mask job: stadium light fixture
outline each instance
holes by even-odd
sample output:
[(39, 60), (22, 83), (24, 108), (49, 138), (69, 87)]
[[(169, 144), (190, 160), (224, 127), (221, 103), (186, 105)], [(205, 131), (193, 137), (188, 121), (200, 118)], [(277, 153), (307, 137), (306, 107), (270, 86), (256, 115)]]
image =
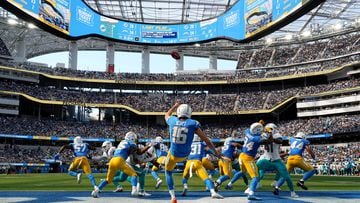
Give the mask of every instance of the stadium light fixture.
[(340, 30), (342, 28), (342, 24), (338, 23), (334, 25), (333, 24), (333, 28), (336, 30)]
[(293, 38), (292, 34), (288, 34), (285, 36), (285, 40), (291, 40)]
[(305, 32), (304, 30), (301, 34), (302, 37), (307, 37), (311, 36), (311, 31), (307, 30)]
[(196, 47), (200, 47), (200, 45), (201, 44), (197, 43), (193, 45)]
[(273, 40), (272, 38), (266, 38), (265, 42), (267, 43), (265, 44), (270, 44), (274, 41)]
[(28, 28), (33, 29), (37, 28), (34, 24), (30, 23), (28, 23)]
[(7, 22), (9, 23), (7, 24), (14, 25), (18, 24), (17, 20), (10, 18), (9, 18)]

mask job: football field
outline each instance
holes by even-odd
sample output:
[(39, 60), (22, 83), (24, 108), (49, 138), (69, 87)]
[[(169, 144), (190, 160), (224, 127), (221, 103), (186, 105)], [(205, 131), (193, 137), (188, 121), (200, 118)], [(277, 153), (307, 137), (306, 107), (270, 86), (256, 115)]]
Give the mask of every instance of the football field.
[[(0, 202), (108, 202), (126, 202), (130, 203), (137, 202), (169, 202), (170, 198), (166, 188), (166, 183), (163, 176), (163, 185), (157, 190), (154, 189), (155, 182), (149, 174), (146, 179), (146, 190), (153, 196), (140, 198), (130, 197), (130, 183), (124, 182), (123, 186), (125, 191), (121, 193), (113, 193), (115, 186), (111, 184), (105, 187), (99, 198), (95, 199), (90, 196), (92, 188), (87, 178), (83, 176), (81, 184), (77, 184), (75, 178), (71, 177), (66, 174), (25, 174), (21, 175), (0, 175)], [(309, 187), (309, 191), (304, 191), (295, 185), (295, 189), (301, 198), (291, 199), (286, 184), (282, 188), (283, 190), (279, 196), (274, 196), (271, 192), (272, 188), (270, 185), (274, 176), (273, 174), (268, 174), (262, 182), (262, 186), (258, 191), (257, 195), (263, 199), (261, 202), (356, 202), (360, 202), (360, 177), (315, 176), (305, 183)], [(225, 190), (223, 186), (219, 191), (226, 199), (220, 200), (211, 199), (209, 193), (205, 191), (205, 187), (201, 180), (195, 177), (189, 180), (189, 191), (186, 197), (181, 196), (182, 187), (180, 174), (174, 174), (177, 193), (178, 202), (227, 202), (231, 201), (236, 202), (249, 202), (243, 192), (246, 188), (241, 178), (236, 184), (232, 191)], [(95, 174), (98, 183), (107, 174)], [(292, 175), (295, 184), (300, 177)]]

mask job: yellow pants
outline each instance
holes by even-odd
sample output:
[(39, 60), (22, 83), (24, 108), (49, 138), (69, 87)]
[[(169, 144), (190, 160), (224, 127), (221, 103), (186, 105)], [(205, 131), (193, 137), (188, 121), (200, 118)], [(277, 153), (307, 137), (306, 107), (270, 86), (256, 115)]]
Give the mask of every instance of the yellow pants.
[(259, 177), (258, 170), (254, 157), (248, 155), (244, 153), (241, 153), (239, 156), (240, 167), (242, 172), (245, 173), (247, 172), (251, 178)]
[(204, 180), (208, 179), (208, 175), (206, 171), (206, 170), (202, 164), (203, 163), (199, 160), (188, 160), (185, 166), (184, 172), (183, 173), (183, 177), (188, 179), (191, 173), (195, 172), (198, 177), (200, 177), (201, 180), (206, 181)]
[(205, 169), (210, 170), (210, 171), (215, 170), (215, 168), (213, 164), (208, 158), (204, 157), (202, 159), (202, 165), (203, 165)]
[(232, 161), (229, 159), (219, 159), (218, 164), (220, 177), (221, 175), (225, 175), (231, 177), (232, 177)]
[(169, 151), (165, 161), (165, 170), (167, 171), (171, 171), (176, 167), (176, 163), (184, 161), (187, 158), (185, 157), (174, 157)]
[[(162, 156), (158, 158), (156, 162), (160, 164), (160, 165), (164, 165), (166, 160), (166, 156)], [(160, 169), (154, 165), (152, 168), (152, 171), (157, 171)]]
[(110, 161), (109, 163), (107, 176), (106, 179), (107, 182), (110, 183), (112, 182), (116, 172), (119, 170), (120, 170), (129, 176), (137, 176), (137, 174), (133, 168), (125, 162), (125, 160), (121, 157), (113, 157)]
[(287, 170), (290, 172), (296, 167), (300, 168), (305, 171), (309, 171), (314, 170), (313, 166), (309, 163), (304, 160), (303, 157), (302, 157), (298, 155), (293, 155), (288, 157), (286, 165)]
[(87, 157), (83, 156), (79, 157), (75, 157), (72, 162), (69, 168), (69, 171), (74, 171), (78, 169), (82, 169), (85, 174), (90, 174), (91, 172), (91, 168), (88, 160)]

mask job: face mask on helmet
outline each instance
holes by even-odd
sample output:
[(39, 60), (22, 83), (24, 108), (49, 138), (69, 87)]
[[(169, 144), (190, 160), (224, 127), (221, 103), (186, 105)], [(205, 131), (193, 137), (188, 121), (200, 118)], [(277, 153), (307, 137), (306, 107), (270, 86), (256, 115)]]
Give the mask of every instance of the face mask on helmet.
[(83, 142), (82, 138), (79, 136), (78, 136), (74, 138), (73, 143), (76, 145), (82, 144)]
[(298, 132), (295, 136), (295, 138), (304, 139), (305, 138), (305, 134), (302, 132)]
[(103, 141), (102, 147), (103, 149), (108, 150), (112, 147), (112, 143), (109, 141), (105, 141), (104, 143)]
[(155, 138), (155, 143), (159, 144), (163, 143), (163, 141), (162, 137), (159, 136)]
[(187, 104), (181, 104), (177, 109), (177, 116), (180, 118), (191, 118), (192, 112), (192, 111), (191, 107)]
[(277, 126), (276, 125), (272, 123), (268, 123), (265, 127), (265, 131), (268, 132), (274, 132), (276, 130)]
[(250, 127), (250, 133), (254, 135), (260, 135), (262, 133), (263, 129), (263, 125), (259, 123), (253, 123)]
[(137, 140), (137, 136), (134, 132), (130, 131), (131, 132), (126, 133), (125, 138), (125, 140), (132, 141), (132, 142), (136, 142)]

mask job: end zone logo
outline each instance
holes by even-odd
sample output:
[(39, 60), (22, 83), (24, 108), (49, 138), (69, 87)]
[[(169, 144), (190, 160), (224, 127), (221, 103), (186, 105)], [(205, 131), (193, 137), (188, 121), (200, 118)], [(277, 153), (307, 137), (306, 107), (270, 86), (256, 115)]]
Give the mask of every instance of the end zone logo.
[(92, 13), (85, 8), (79, 7), (77, 7), (76, 12), (76, 17), (77, 21), (81, 22), (89, 26), (93, 26), (93, 19), (94, 17)]

